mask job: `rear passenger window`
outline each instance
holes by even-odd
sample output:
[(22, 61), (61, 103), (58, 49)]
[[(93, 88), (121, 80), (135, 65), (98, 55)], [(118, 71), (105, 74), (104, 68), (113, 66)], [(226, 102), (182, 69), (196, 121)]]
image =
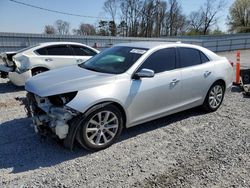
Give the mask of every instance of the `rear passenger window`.
[(40, 55), (47, 55), (47, 51), (46, 48), (39, 48), (41, 49), (37, 49), (36, 52), (37, 53)]
[(53, 55), (51, 56), (55, 55), (60, 56), (65, 56), (72, 55), (70, 48), (69, 48), (66, 46), (63, 45), (59, 46), (47, 47), (47, 51), (48, 55)]
[(201, 64), (209, 61), (209, 59), (200, 51), (196, 49), (188, 48), (179, 48), (179, 54), (181, 67), (187, 67)]
[(95, 53), (93, 50), (86, 48), (88, 47), (78, 46), (72, 46), (74, 53), (76, 56), (92, 56), (96, 55), (96, 51)]
[(167, 49), (162, 49), (155, 52), (149, 56), (141, 66), (139, 69), (139, 71), (145, 68), (148, 69), (154, 70), (155, 73), (158, 73), (175, 69), (176, 65), (176, 57), (175, 48), (165, 48)]
[(200, 51), (201, 59), (202, 63), (208, 62), (210, 60), (206, 57), (208, 56), (206, 56), (201, 52)]

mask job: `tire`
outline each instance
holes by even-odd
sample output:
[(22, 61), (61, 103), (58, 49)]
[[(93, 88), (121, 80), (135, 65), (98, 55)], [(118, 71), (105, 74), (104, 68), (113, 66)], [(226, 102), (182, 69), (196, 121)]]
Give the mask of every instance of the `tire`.
[(40, 69), (36, 69), (32, 70), (32, 76), (34, 76), (43, 72), (47, 71), (47, 69), (43, 68), (38, 68)]
[(81, 146), (88, 150), (95, 151), (101, 150), (106, 148), (113, 144), (119, 137), (122, 131), (123, 127), (123, 119), (121, 113), (117, 107), (113, 105), (108, 105), (96, 110), (88, 115), (82, 122), (81, 120), (80, 127), (77, 133), (77, 140)]
[(213, 112), (217, 110), (219, 108), (223, 101), (225, 92), (225, 87), (223, 83), (219, 82), (215, 82), (210, 88), (207, 94), (203, 104), (202, 106), (205, 111), (209, 112)]

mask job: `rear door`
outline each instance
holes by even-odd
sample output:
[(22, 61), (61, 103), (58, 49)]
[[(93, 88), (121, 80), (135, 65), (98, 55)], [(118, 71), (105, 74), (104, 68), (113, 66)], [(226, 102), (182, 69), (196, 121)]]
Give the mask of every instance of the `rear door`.
[(179, 60), (179, 65), (181, 69), (182, 81), (182, 88), (181, 101), (183, 101), (183, 105), (198, 105), (202, 103), (204, 98), (205, 97), (207, 92), (213, 81), (213, 75), (214, 65), (209, 59), (204, 53), (197, 49), (184, 47), (180, 47), (178, 48)]
[(46, 64), (50, 69), (62, 67), (71, 65), (76, 64), (75, 60), (74, 55), (69, 45), (55, 45), (46, 47), (36, 50), (37, 54), (38, 52), (38, 57), (36, 57), (40, 60), (36, 62), (40, 62), (42, 64)]
[(89, 48), (84, 46), (76, 45), (71, 45), (72, 50), (73, 50), (75, 61), (78, 65), (79, 64), (84, 62), (93, 56), (97, 54), (98, 53)]

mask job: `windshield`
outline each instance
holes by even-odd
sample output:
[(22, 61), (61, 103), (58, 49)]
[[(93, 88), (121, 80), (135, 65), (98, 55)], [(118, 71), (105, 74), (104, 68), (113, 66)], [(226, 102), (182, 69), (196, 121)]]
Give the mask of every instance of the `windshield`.
[(117, 46), (109, 49), (105, 50), (99, 54), (98, 54), (84, 63), (79, 65), (81, 66), (80, 67), (90, 70), (96, 71), (99, 72), (115, 74), (119, 74), (124, 72), (130, 68), (147, 50), (148, 49), (142, 48), (127, 47), (121, 46)]

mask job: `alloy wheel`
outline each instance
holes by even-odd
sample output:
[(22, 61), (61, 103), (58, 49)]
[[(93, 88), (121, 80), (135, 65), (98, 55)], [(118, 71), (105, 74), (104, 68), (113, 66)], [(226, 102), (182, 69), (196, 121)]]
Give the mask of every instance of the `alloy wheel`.
[(223, 99), (223, 89), (221, 85), (215, 85), (211, 90), (209, 94), (209, 104), (211, 108), (216, 109), (221, 103)]
[(86, 128), (86, 132), (85, 132), (87, 140), (92, 144), (95, 145), (99, 146), (104, 145), (112, 141), (116, 135), (118, 130), (119, 124), (118, 118), (113, 112), (109, 111), (102, 111), (95, 114), (93, 115), (88, 122)]

